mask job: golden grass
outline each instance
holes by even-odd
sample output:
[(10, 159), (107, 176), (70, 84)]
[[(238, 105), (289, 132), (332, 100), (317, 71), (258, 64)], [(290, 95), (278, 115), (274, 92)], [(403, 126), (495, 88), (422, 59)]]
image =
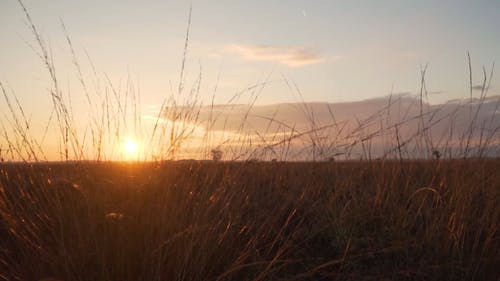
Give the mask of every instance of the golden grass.
[(384, 279), (415, 280), (495, 280), (499, 261), (500, 237), (498, 232), (500, 187), (500, 175), (495, 171), (500, 161), (483, 159), (462, 161), (356, 162), (335, 163), (227, 162), (177, 162), (130, 164), (108, 163), (99, 164), (23, 165), (6, 165), (1, 168), (1, 229), (0, 280), (38, 280), (47, 276), (64, 280), (376, 280)]
[[(500, 237), (500, 175), (497, 171), (500, 160), (487, 158), (498, 154), (498, 126), (495, 118), (500, 106), (500, 98), (491, 111), (491, 120), (482, 120), (478, 117), (486, 100), (492, 77), (484, 67), (481, 94), (473, 100), (471, 60), (468, 54), (470, 94), (469, 115), (464, 131), (457, 131), (453, 121), (456, 111), (439, 119), (423, 105), (427, 95), (425, 77), (427, 67), (422, 67), (418, 115), (391, 123), (391, 109), (399, 98), (390, 96), (387, 106), (355, 124), (349, 131), (330, 109), (331, 123), (321, 125), (304, 100), (298, 86), (284, 78), (290, 92), (300, 97), (305, 117), (310, 126), (304, 130), (266, 116), (269, 131), (255, 133), (262, 145), (255, 147), (244, 129), (252, 108), (268, 80), (236, 93), (227, 103), (233, 105), (245, 94), (250, 101), (239, 129), (242, 138), (218, 140), (212, 130), (221, 117), (214, 104), (215, 88), (207, 120), (201, 120), (201, 70), (191, 90), (186, 89), (184, 70), (189, 40), (190, 16), (188, 21), (178, 89), (165, 98), (149, 131), (141, 126), (140, 95), (129, 79), (125, 90), (116, 87), (106, 73), (103, 87), (89, 87), (67, 31), (63, 29), (89, 110), (88, 124), (80, 128), (71, 108), (71, 96), (61, 89), (50, 49), (38, 31), (22, 1), (18, 0), (34, 38), (34, 50), (40, 57), (50, 79), (51, 112), (42, 136), (34, 135), (32, 125), (16, 95), (0, 82), (0, 89), (9, 114), (1, 118), (0, 169), (0, 280), (361, 280), (498, 280)], [(152, 150), (143, 158), (157, 162), (130, 163), (105, 162), (113, 157), (113, 151), (130, 132), (142, 137), (143, 144)], [(190, 123), (207, 129), (203, 139), (202, 155), (218, 161), (163, 161), (178, 158), (195, 130)], [(49, 159), (44, 144), (47, 134), (58, 139), (60, 163), (42, 162)], [(384, 155), (374, 161), (372, 143), (378, 136), (387, 139)], [(312, 162), (287, 162), (296, 142)], [(434, 135), (431, 129), (446, 118), (452, 120), (450, 127), (442, 136)], [(415, 134), (405, 134), (405, 126), (416, 121), (418, 125)], [(99, 81), (96, 69), (89, 57), (94, 80)], [(223, 159), (249, 159), (238, 162)], [(271, 162), (252, 160), (260, 157)]]

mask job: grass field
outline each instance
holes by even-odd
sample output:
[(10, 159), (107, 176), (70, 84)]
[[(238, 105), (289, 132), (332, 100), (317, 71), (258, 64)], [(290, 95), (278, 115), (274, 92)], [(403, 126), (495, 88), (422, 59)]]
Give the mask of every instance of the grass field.
[[(468, 85), (466, 98), (439, 104), (430, 104), (429, 96), (443, 91), (429, 92), (426, 80), (427, 64), (420, 66), (419, 90), (406, 93), (390, 92), (388, 96), (367, 101), (365, 109), (349, 103), (308, 103), (298, 85), (282, 74), (279, 82), (297, 102), (280, 105), (296, 111), (265, 110), (256, 102), (266, 85), (278, 82), (268, 77), (239, 89), (223, 104), (215, 103), (220, 73), (209, 92), (203, 91), (201, 60), (196, 78), (188, 80), (187, 57), (190, 44), (191, 6), (188, 17), (178, 81), (169, 81), (170, 88), (146, 107), (142, 106), (140, 86), (129, 76), (123, 81), (96, 69), (88, 52), (82, 59), (61, 19), (61, 24), (68, 56), (74, 68), (76, 85), (72, 86), (54, 55), (51, 42), (40, 30), (23, 1), (17, 0), (32, 40), (25, 42), (37, 56), (47, 75), (48, 87), (29, 95), (28, 103), (41, 112), (30, 112), (7, 80), (0, 83), (0, 280), (68, 281), (107, 280), (111, 281), (166, 280), (500, 280), (500, 97), (493, 84), (494, 64), (474, 75), (471, 55), (467, 52), (467, 82), (457, 79), (458, 85)], [(37, 108), (42, 99), (50, 101), (50, 108)]]
[(497, 280), (500, 263), (500, 187), (499, 160), (463, 160), (419, 161), (371, 161), (298, 163), (286, 162), (234, 162), (190, 161), (143, 163), (8, 164), (1, 166), (0, 185), (0, 280), (97, 280)]

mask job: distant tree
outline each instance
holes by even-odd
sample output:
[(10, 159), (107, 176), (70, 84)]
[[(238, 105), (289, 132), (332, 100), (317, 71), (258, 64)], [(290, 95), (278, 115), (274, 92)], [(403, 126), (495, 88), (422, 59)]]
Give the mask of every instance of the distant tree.
[(441, 152), (438, 150), (434, 149), (432, 152), (432, 157), (433, 155), (434, 159), (439, 160), (441, 157)]
[(212, 160), (215, 161), (220, 161), (222, 158), (223, 152), (219, 149), (212, 149), (211, 152)]

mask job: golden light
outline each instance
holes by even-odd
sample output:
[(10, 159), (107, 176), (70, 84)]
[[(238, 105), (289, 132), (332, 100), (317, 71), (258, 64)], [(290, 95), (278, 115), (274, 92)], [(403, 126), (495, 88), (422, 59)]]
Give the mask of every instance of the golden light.
[(134, 157), (138, 156), (138, 145), (136, 141), (130, 138), (127, 138), (123, 146), (123, 151), (125, 155), (125, 157), (130, 158), (136, 158)]

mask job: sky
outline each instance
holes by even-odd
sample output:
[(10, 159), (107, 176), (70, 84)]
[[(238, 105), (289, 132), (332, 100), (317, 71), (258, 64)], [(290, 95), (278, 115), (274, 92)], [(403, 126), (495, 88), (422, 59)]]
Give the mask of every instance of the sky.
[[(117, 86), (130, 79), (140, 93), (143, 108), (154, 108), (175, 91), (179, 82), (190, 7), (192, 11), (188, 46), (183, 81), (186, 91), (198, 87), (197, 81), (201, 76), (200, 99), (208, 104), (214, 95), (215, 104), (224, 104), (236, 94), (264, 81), (267, 85), (260, 91), (256, 104), (269, 104), (301, 101), (338, 102), (357, 101), (399, 93), (417, 94), (420, 88), (420, 69), (427, 64), (426, 84), (431, 102), (439, 103), (448, 100), (468, 97), (468, 80), (467, 51), (471, 54), (474, 85), (481, 84), (483, 65), (489, 70), (493, 62), (500, 62), (500, 37), (497, 30), (500, 25), (500, 0), (469, 1), (401, 0), (357, 1), (228, 1), (171, 1), (89, 0), (83, 1), (63, 0), (23, 1), (42, 37), (52, 52), (59, 81), (73, 97), (73, 107), (76, 112), (85, 111), (77, 74), (61, 22), (65, 25), (81, 68), (83, 78), (91, 81), (94, 66), (98, 77), (107, 77)], [(19, 3), (15, 0), (0, 0), (0, 81), (18, 97), (24, 108), (32, 117), (50, 111), (49, 76), (42, 62), (36, 55), (37, 46)], [(500, 90), (499, 76), (496, 70), (489, 94), (498, 94)], [(252, 102), (252, 98), (242, 97), (241, 103)]]

